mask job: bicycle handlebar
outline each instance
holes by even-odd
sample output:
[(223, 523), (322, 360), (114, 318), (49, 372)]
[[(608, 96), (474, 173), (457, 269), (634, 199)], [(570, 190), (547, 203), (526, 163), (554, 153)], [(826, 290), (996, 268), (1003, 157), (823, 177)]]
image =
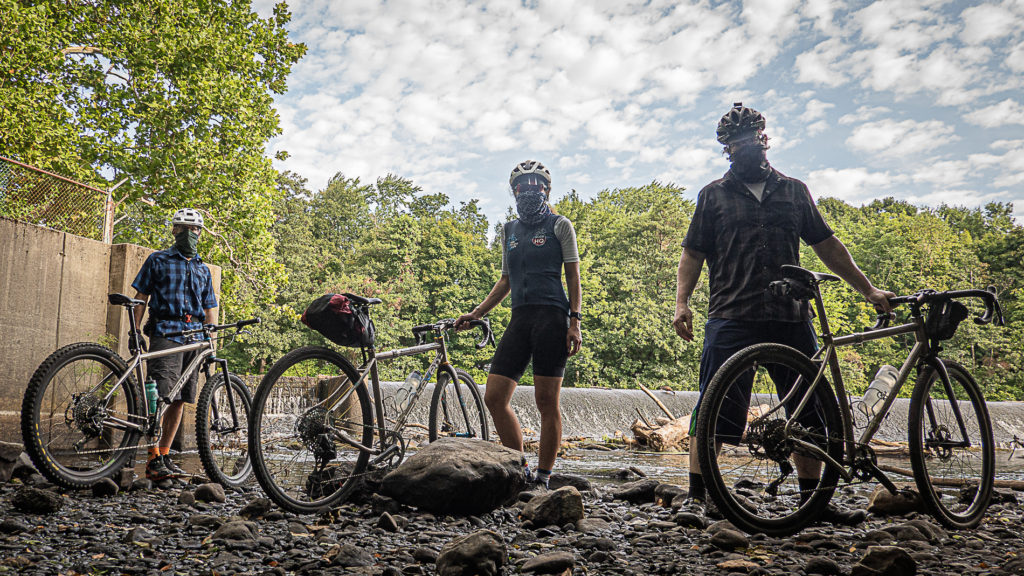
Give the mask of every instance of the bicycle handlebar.
[[(992, 323), (997, 326), (1005, 326), (1005, 321), (993, 285), (984, 290), (980, 289), (954, 290), (950, 291), (921, 290), (910, 295), (889, 298), (888, 302), (893, 306), (908, 304), (915, 308), (919, 307), (924, 304), (930, 304), (963, 298), (979, 298), (985, 303), (985, 310), (982, 314), (973, 318), (975, 323), (981, 325)], [(875, 325), (868, 330), (875, 330), (887, 327), (890, 321), (895, 318), (895, 313), (878, 313)]]
[(205, 325), (201, 328), (168, 333), (166, 337), (190, 336), (202, 333), (212, 333), (228, 329), (240, 329), (247, 326), (262, 323), (259, 317), (249, 319), (227, 324), (211, 324)]
[[(444, 319), (432, 324), (427, 324), (415, 326), (411, 329), (414, 336), (418, 337), (422, 334), (428, 332), (444, 332), (453, 329), (456, 324), (456, 319), (452, 318)], [(485, 318), (483, 319), (468, 321), (469, 327), (480, 327), (483, 333), (483, 337), (481, 341), (475, 345), (477, 349), (481, 349), (494, 341), (493, 333), (491, 329), (489, 319)]]

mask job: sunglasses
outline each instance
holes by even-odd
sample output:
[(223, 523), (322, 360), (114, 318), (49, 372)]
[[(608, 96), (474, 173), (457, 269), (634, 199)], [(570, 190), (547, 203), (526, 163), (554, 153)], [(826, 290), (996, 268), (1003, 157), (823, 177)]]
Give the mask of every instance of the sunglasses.
[(517, 195), (523, 192), (532, 192), (543, 191), (547, 188), (545, 184), (523, 183), (516, 185), (514, 192)]

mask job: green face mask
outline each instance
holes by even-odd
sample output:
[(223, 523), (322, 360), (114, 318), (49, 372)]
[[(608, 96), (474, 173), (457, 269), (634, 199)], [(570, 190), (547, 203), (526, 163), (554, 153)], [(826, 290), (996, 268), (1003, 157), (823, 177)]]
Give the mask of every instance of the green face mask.
[(175, 246), (181, 254), (187, 258), (196, 257), (199, 234), (190, 230), (185, 230), (175, 236)]

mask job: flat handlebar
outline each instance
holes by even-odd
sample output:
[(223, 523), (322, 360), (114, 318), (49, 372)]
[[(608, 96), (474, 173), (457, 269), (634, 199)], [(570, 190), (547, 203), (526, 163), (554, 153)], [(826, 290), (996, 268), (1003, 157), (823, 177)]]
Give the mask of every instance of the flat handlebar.
[(189, 336), (203, 333), (212, 333), (228, 329), (240, 329), (247, 326), (261, 323), (261, 319), (257, 317), (228, 324), (211, 324), (205, 325), (201, 328), (169, 333), (165, 337)]

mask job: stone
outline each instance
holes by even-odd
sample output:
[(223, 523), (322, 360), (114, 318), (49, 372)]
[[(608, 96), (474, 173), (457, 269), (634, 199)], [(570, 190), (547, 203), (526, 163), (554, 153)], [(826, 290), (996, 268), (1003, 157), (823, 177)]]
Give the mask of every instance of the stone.
[(236, 520), (227, 522), (220, 526), (214, 533), (212, 539), (218, 541), (253, 541), (257, 538), (258, 530), (257, 526), (254, 522)]
[(194, 493), (195, 499), (201, 501), (209, 503), (224, 503), (226, 500), (226, 496), (222, 485), (215, 483), (205, 483), (197, 487)]
[(728, 529), (720, 529), (711, 536), (710, 543), (714, 546), (720, 549), (729, 551), (748, 548), (750, 544), (749, 538), (739, 531)]
[(12, 518), (4, 518), (0, 523), (0, 534), (18, 534), (27, 531), (30, 527)]
[(850, 576), (915, 576), (917, 566), (915, 560), (902, 548), (890, 546), (870, 546), (864, 556), (852, 567)]
[(617, 500), (623, 500), (635, 504), (641, 504), (655, 501), (655, 490), (660, 484), (657, 480), (645, 479), (624, 484), (611, 491), (611, 496)]
[(549, 480), (549, 489), (556, 490), (564, 486), (572, 486), (582, 493), (585, 492), (595, 492), (593, 484), (587, 479), (581, 476), (566, 474), (560, 474), (556, 473), (551, 476)]
[(370, 566), (375, 563), (373, 556), (363, 548), (347, 543), (345, 544), (335, 545), (325, 554), (324, 559), (328, 561), (331, 566), (338, 567), (361, 567)]
[(133, 468), (123, 467), (114, 475), (113, 480), (119, 487), (120, 491), (125, 492), (131, 490), (133, 483), (136, 478), (136, 474)]
[(887, 516), (904, 515), (910, 512), (926, 512), (925, 506), (920, 496), (916, 491), (908, 489), (901, 490), (897, 494), (893, 494), (883, 487), (879, 486), (871, 496), (867, 510), (869, 513), (881, 516)]
[(191, 491), (187, 489), (182, 489), (177, 499), (178, 503), (187, 506), (191, 506), (195, 504), (196, 500), (195, 494)]
[(267, 514), (272, 508), (272, 503), (268, 498), (260, 497), (254, 499), (241, 508), (238, 513), (239, 516), (246, 519), (254, 519), (261, 518)]
[(586, 534), (593, 534), (611, 531), (611, 525), (606, 520), (599, 518), (583, 518), (575, 521), (575, 529), (580, 532)]
[(138, 542), (142, 542), (153, 537), (153, 536), (145, 527), (134, 527), (126, 532), (124, 537), (122, 538), (122, 542), (129, 543)]
[(523, 468), (525, 459), (521, 452), (479, 439), (453, 438), (442, 438), (421, 449), (384, 477), (380, 490), (380, 494), (393, 498), (403, 504), (431, 512), (445, 514), (471, 515), (485, 513), (514, 500), (526, 484)]
[(737, 572), (750, 573), (761, 568), (758, 564), (749, 560), (743, 559), (729, 559), (717, 564), (716, 567), (726, 572)]
[(807, 575), (839, 576), (843, 573), (842, 569), (837, 562), (829, 558), (821, 556), (813, 556), (807, 560), (804, 570)]
[(377, 525), (378, 527), (383, 529), (388, 532), (399, 532), (400, 527), (394, 517), (389, 512), (385, 512), (378, 518)]
[(41, 489), (29, 486), (24, 486), (17, 491), (12, 498), (11, 502), (14, 508), (25, 513), (38, 514), (49, 514), (57, 512), (62, 508), (64, 501), (60, 495), (50, 490)]
[(23, 448), (21, 444), (0, 441), (0, 482), (7, 482), (12, 478), (15, 466), (18, 465), (19, 457), (23, 452)]
[(689, 491), (677, 485), (662, 483), (655, 488), (655, 503), (664, 507), (672, 507), (675, 498), (680, 496), (685, 497)]
[(550, 574), (560, 574), (572, 569), (575, 564), (575, 559), (573, 553), (566, 551), (557, 551), (539, 555), (526, 561), (521, 567), (521, 571), (525, 573)]
[(103, 478), (93, 483), (90, 488), (94, 497), (111, 497), (118, 494), (120, 487), (115, 481), (109, 478)]
[(685, 528), (694, 528), (704, 530), (707, 526), (707, 522), (704, 516), (688, 512), (681, 512), (673, 515), (673, 520), (676, 524)]
[(220, 518), (216, 516), (205, 514), (194, 514), (189, 516), (187, 521), (188, 525), (216, 529), (223, 525), (224, 521)]
[(528, 502), (521, 512), (523, 519), (530, 521), (535, 528), (550, 525), (561, 526), (569, 522), (576, 522), (584, 517), (584, 510), (582, 496), (578, 490), (571, 486), (565, 486), (556, 490), (538, 494)]
[[(504, 540), (496, 533), (489, 530), (481, 530), (464, 536), (456, 538), (443, 545), (436, 561), (436, 575), (441, 576), (497, 576), (508, 557)], [(561, 490), (575, 489), (568, 487)]]
[(130, 489), (131, 492), (140, 491), (144, 491), (153, 489), (153, 484), (151, 480), (147, 478), (138, 478), (132, 482)]

